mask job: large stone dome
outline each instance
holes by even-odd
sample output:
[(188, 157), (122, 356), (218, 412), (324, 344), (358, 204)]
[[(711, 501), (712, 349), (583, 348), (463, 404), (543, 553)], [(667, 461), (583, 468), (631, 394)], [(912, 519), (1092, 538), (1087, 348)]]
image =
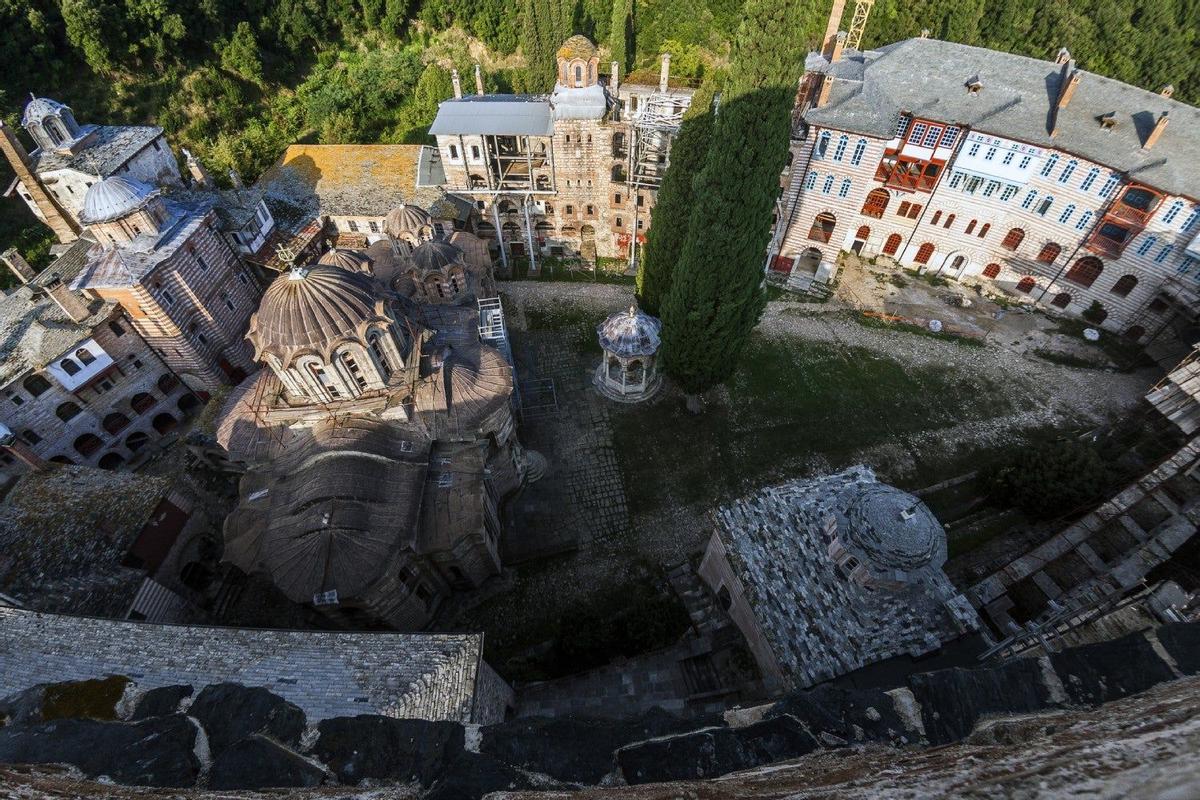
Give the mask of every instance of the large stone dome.
[(410, 236), (418, 239), (428, 235), (432, 230), (432, 219), (429, 214), (417, 206), (406, 204), (402, 204), (389, 212), (385, 217), (383, 229), (385, 234), (394, 239), (406, 238)]
[(135, 179), (119, 176), (111, 176), (89, 187), (85, 195), (80, 220), (85, 224), (97, 224), (109, 222), (122, 218), (138, 210), (152, 197), (159, 192), (149, 185)]
[(257, 359), (269, 354), (277, 357), (285, 366), (300, 352), (324, 353), (329, 345), (341, 339), (358, 335), (361, 325), (372, 320), (384, 320), (383, 301), (377, 294), (374, 280), (364, 273), (352, 272), (338, 266), (315, 264), (280, 276), (267, 288), (258, 310), (252, 318), (247, 336), (254, 345)]
[(422, 243), (415, 248), (409, 256), (409, 260), (419, 273), (424, 274), (433, 271), (441, 271), (454, 264), (462, 263), (462, 253), (461, 249), (444, 240), (429, 240)]

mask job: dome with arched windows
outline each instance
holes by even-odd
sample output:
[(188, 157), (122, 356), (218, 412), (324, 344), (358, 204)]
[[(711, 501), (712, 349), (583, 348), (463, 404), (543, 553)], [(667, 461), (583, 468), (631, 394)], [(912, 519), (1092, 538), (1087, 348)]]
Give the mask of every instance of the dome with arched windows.
[(428, 239), (433, 235), (432, 219), (428, 213), (417, 206), (408, 204), (403, 204), (388, 212), (384, 219), (383, 229), (385, 234), (391, 238), (408, 240), (414, 243)]
[(318, 263), (322, 265), (336, 266), (351, 272), (371, 273), (371, 259), (361, 252), (345, 248), (333, 247), (319, 257)]
[(158, 190), (136, 179), (119, 176), (111, 176), (89, 187), (85, 195), (80, 221), (89, 225), (108, 223), (130, 215), (144, 207), (150, 200), (159, 194)]

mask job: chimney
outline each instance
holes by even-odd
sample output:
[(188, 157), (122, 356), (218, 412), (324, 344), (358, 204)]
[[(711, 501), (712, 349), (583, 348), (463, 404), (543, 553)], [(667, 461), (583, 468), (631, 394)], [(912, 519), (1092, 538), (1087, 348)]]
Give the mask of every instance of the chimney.
[(454, 94), (455, 99), (462, 99), (462, 91), (460, 77), (457, 69), (452, 69), (451, 76)]
[(670, 63), (671, 57), (670, 53), (664, 53), (661, 58), (661, 62), (659, 82), (659, 92), (666, 92), (668, 87), (670, 71)]
[(1173, 98), (1174, 88), (1172, 84), (1166, 84), (1160, 91), (1160, 95), (1165, 98)]
[(1059, 94), (1057, 105), (1057, 109), (1061, 110), (1066, 108), (1076, 90), (1080, 80), (1080, 73), (1074, 66), (1075, 61), (1071, 60), (1064, 65), (1062, 77), (1060, 81)]
[(36, 274), (34, 270), (15, 248), (11, 248), (0, 255), (0, 259), (16, 276), (23, 284), (32, 280)]
[(213, 182), (211, 177), (201, 162), (186, 148), (181, 148), (185, 157), (186, 165), (192, 177), (195, 186), (202, 189), (209, 189), (213, 188)]
[(1157, 142), (1161, 137), (1167, 126), (1168, 122), (1168, 112), (1163, 111), (1157, 120), (1153, 129), (1147, 137), (1145, 142), (1142, 147), (1143, 150), (1150, 150)]
[(30, 196), (47, 224), (62, 243), (69, 243), (78, 239), (78, 225), (64, 213), (53, 198), (44, 188), (32, 171), (28, 154), (12, 129), (0, 119), (0, 147), (13, 169), (17, 178)]
[(474, 66), (474, 73), (476, 88), (476, 94), (480, 96), (484, 96), (484, 86), (480, 64), (476, 63)]
[(620, 83), (619, 68), (619, 64), (616, 60), (611, 62), (610, 93), (615, 96), (618, 92)]
[(828, 103), (834, 81), (832, 76), (827, 75), (823, 79), (814, 106), (819, 109)]
[(1059, 65), (1065, 64), (1071, 61), (1072, 57), (1069, 51), (1066, 47), (1061, 47), (1058, 51), (1056, 56), (1055, 63)]
[(45, 291), (50, 297), (72, 321), (78, 323), (88, 318), (90, 314), (86, 304), (81, 297), (71, 291), (61, 280), (59, 275), (55, 274), (50, 276), (45, 285)]
[(829, 55), (829, 60), (831, 64), (840, 61), (848, 35), (846, 32), (837, 32), (832, 50)]
[(229, 171), (229, 177), (233, 186), (236, 190), (240, 190), (244, 188), (244, 185), (240, 176), (237, 170), (231, 168)]
[(832, 53), (836, 43), (837, 35), (840, 29), (843, 14), (845, 6), (845, 0), (833, 0), (830, 16), (828, 20), (826, 29), (823, 37), (821, 51), (823, 55), (831, 60)]
[(6, 451), (16, 458), (23, 462), (34, 471), (41, 471), (48, 467), (48, 463), (34, 452), (25, 442), (17, 437), (7, 426), (0, 423), (0, 448)]

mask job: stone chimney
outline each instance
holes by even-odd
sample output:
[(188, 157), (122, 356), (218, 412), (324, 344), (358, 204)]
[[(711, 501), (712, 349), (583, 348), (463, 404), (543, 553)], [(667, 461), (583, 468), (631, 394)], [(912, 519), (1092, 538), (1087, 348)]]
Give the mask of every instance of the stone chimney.
[(611, 64), (610, 90), (611, 94), (615, 96), (618, 92), (620, 83), (619, 68), (619, 63), (616, 61), (612, 61)]
[(36, 274), (34, 270), (15, 248), (10, 248), (0, 255), (0, 259), (16, 276), (23, 284), (32, 280)]
[(0, 448), (6, 451), (35, 471), (40, 471), (48, 468), (48, 463), (34, 452), (24, 441), (20, 439), (5, 425), (0, 422)]
[(1072, 57), (1069, 51), (1066, 47), (1061, 47), (1058, 51), (1056, 56), (1055, 63), (1059, 65), (1065, 64), (1072, 60)]
[(834, 43), (831, 51), (829, 55), (829, 60), (831, 64), (840, 61), (848, 35), (846, 32), (838, 32), (835, 37)]
[(474, 66), (474, 74), (476, 89), (476, 95), (481, 96), (485, 95), (484, 88), (484, 84), (480, 64), (476, 63)]
[(231, 168), (229, 171), (229, 177), (233, 186), (237, 190), (241, 190), (245, 187), (238, 171)]
[(661, 62), (659, 82), (659, 92), (666, 92), (669, 83), (671, 53), (664, 53), (661, 58)]
[(13, 169), (18, 179), (29, 194), (47, 224), (62, 243), (69, 243), (78, 239), (78, 226), (59, 206), (38, 180), (32, 171), (28, 154), (15, 133), (10, 127), (0, 120), (0, 147)]
[(80, 296), (72, 292), (56, 273), (55, 275), (51, 275), (45, 286), (46, 293), (62, 310), (73, 322), (81, 322), (89, 317), (90, 313), (86, 304)]
[(194, 185), (199, 188), (206, 189), (210, 189), (214, 186), (211, 176), (201, 162), (186, 148), (181, 148), (185, 157), (186, 165), (193, 179)]
[(1057, 109), (1061, 110), (1066, 108), (1076, 90), (1081, 78), (1079, 71), (1074, 66), (1075, 62), (1071, 59), (1064, 67), (1059, 89), (1059, 94), (1057, 102)]
[(1174, 88), (1172, 84), (1166, 84), (1160, 91), (1160, 95), (1165, 98), (1173, 98)]
[(832, 61), (832, 56), (840, 28), (845, 6), (845, 0), (833, 0), (830, 16), (827, 22), (827, 26), (823, 37), (821, 51), (824, 56)]
[(1147, 137), (1145, 142), (1142, 147), (1143, 150), (1150, 150), (1162, 136), (1168, 124), (1168, 112), (1163, 111), (1157, 120), (1153, 129)]
[(462, 95), (461, 80), (457, 69), (452, 69), (451, 75), (452, 85), (455, 99), (461, 99)]

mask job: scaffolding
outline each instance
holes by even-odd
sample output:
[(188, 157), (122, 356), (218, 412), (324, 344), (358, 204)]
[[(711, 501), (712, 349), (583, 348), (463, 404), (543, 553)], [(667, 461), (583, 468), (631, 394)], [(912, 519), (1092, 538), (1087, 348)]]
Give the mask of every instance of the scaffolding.
[(640, 205), (637, 201), (641, 190), (657, 191), (661, 185), (662, 178), (669, 165), (669, 153), (672, 141), (678, 131), (691, 100), (689, 96), (667, 92), (655, 92), (645, 99), (633, 116), (630, 126), (631, 140), (629, 148), (627, 172), (630, 194), (634, 201), (634, 214), (629, 256), (630, 269), (636, 272)]

